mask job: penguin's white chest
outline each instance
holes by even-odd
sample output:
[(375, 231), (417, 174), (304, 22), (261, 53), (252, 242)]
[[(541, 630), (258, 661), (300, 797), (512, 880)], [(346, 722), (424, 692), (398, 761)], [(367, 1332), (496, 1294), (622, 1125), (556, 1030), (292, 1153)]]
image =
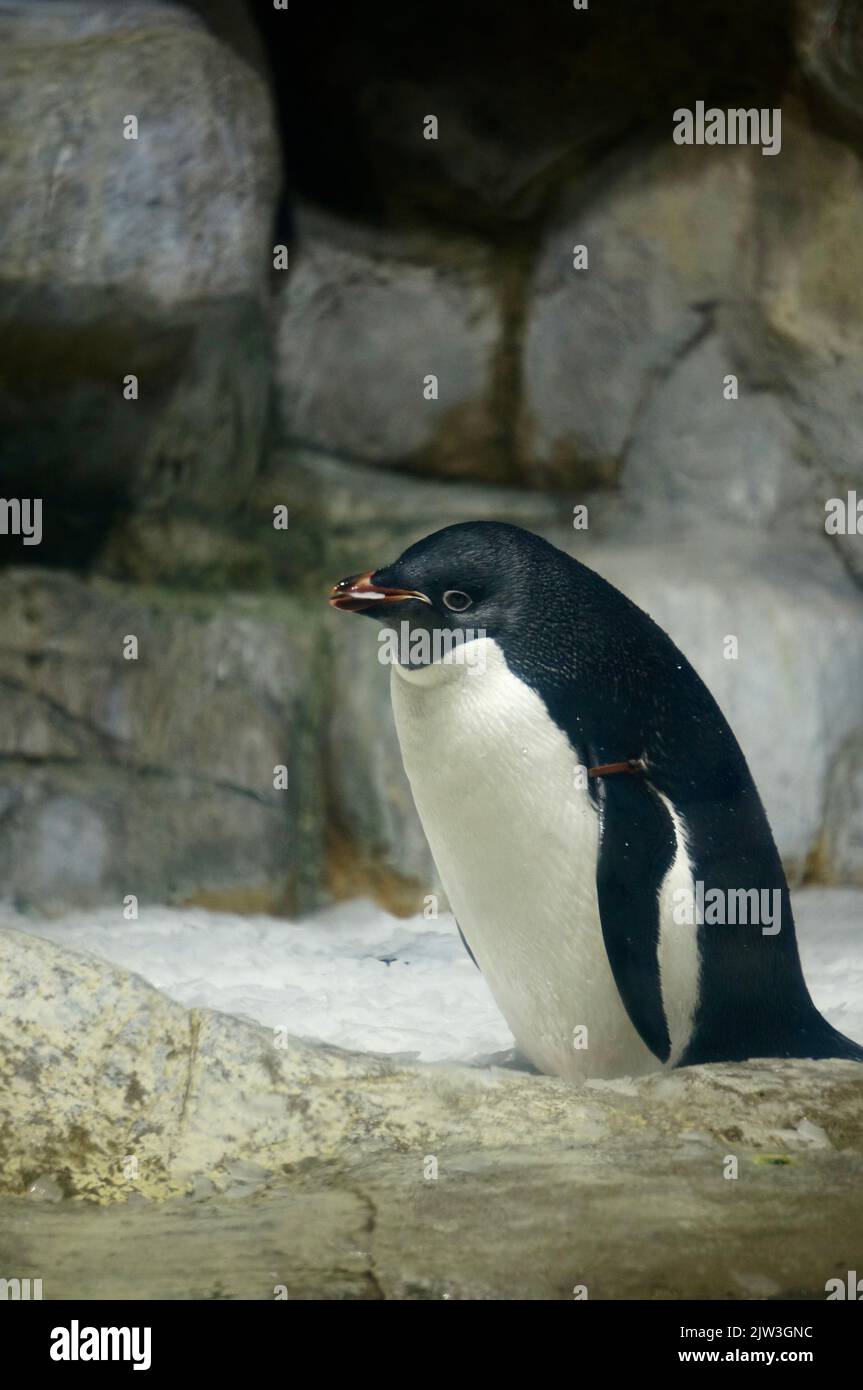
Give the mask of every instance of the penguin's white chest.
[(404, 763), (422, 823), (456, 918), (521, 1051), (542, 1071), (574, 1079), (640, 1074), (661, 1067), (635, 1030), (618, 994), (603, 941), (595, 883), (600, 824), (570, 742), (551, 720), (541, 699), (509, 671), (499, 646), (487, 637), (473, 644), (475, 665), (436, 665), (414, 673), (393, 666), (391, 687), (395, 719)]

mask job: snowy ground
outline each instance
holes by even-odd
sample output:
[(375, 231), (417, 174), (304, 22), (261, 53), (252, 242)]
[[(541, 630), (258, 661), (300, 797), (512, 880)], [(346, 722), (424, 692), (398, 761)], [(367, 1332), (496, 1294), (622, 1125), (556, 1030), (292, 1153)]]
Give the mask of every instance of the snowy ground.
[[(288, 1029), (290, 1033), (352, 1049), (414, 1056), (425, 1061), (480, 1061), (512, 1047), (512, 1038), (481, 976), (464, 951), (452, 918), (397, 920), (365, 901), (339, 905), (298, 924), (270, 918), (251, 918), (193, 910), (158, 908), (143, 910), (137, 923), (122, 920), (112, 911), (76, 914), (52, 921), (33, 921), (8, 912), (0, 914), (0, 925), (27, 931), (95, 954), (136, 972), (185, 1006), (206, 1006)], [(849, 890), (805, 890), (794, 897), (803, 966), (815, 1001), (832, 1024), (863, 1042), (863, 893)]]

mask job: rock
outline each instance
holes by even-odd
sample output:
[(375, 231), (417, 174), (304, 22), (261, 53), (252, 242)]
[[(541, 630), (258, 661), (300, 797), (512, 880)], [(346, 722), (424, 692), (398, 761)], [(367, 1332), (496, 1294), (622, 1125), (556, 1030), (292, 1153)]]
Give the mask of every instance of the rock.
[[(40, 1173), (57, 1172), (67, 1197), (86, 1197), (109, 1210), (52, 1206), (49, 1225), (39, 1206), (16, 1195), (3, 1199), (0, 1251), (11, 1276), (44, 1275), (46, 1298), (106, 1296), (315, 1297), (454, 1298), (573, 1297), (574, 1285), (585, 1285), (590, 1298), (763, 1296), (766, 1279), (780, 1296), (823, 1297), (825, 1281), (845, 1269), (863, 1234), (863, 1217), (853, 1195), (863, 1172), (863, 1075), (854, 1063), (769, 1061), (693, 1068), (613, 1087), (572, 1087), (559, 1080), (510, 1071), (412, 1065), (287, 1039), (279, 1048), (270, 1032), (226, 1015), (184, 1010), (123, 971), (15, 931), (1, 931), (0, 952), (7, 1001), (0, 1023), (3, 1190), (21, 1195)], [(121, 1200), (132, 1195), (175, 1199), (137, 1210)], [(488, 1200), (508, 1219), (488, 1224)], [(727, 1181), (729, 1155), (738, 1163), (738, 1182)], [(74, 1218), (76, 1240), (57, 1237)], [(60, 1253), (54, 1261), (44, 1258), (49, 1238)]]
[[(321, 870), (323, 818), (320, 760), (321, 629), (292, 600), (234, 595), (219, 601), (82, 581), (61, 572), (6, 571), (0, 583), (0, 620), (4, 697), (0, 705), (1, 795), (5, 831), (0, 857), (4, 895), (29, 908), (122, 901), (128, 893), (158, 901), (187, 899), (250, 910), (316, 903)], [(289, 789), (274, 790), (274, 767), (288, 766)], [(138, 659), (124, 660), (124, 646), (131, 635), (138, 641)]]
[(822, 836), (817, 857), (818, 867), (828, 882), (863, 885), (863, 729), (858, 728), (837, 749), (832, 758), (829, 777), (825, 790), (825, 805)]
[[(170, 1177), (170, 1158), (182, 1119), (182, 1096), (192, 1054), (193, 1039), (189, 1014), (135, 976), (106, 968), (96, 960), (61, 950), (41, 940), (3, 931), (0, 938), (6, 1019), (0, 1049), (3, 1089), (1, 1143), (6, 1191), (26, 1191), (41, 1174), (50, 1173), (66, 1195), (113, 1199), (132, 1191), (163, 1194), (181, 1188)], [(18, 1137), (7, 1139), (10, 1120)]]
[(270, 61), (247, 0), (180, 0), (186, 7), (199, 15), (211, 32), (246, 62), (269, 84), (271, 78)]
[[(863, 163), (855, 149), (816, 129), (799, 107), (789, 103), (783, 114), (783, 145), (781, 158), (761, 160), (754, 235), (762, 249), (756, 315), (734, 326), (734, 351), (743, 372), (782, 392), (798, 432), (798, 451), (812, 478), (806, 529), (823, 536), (826, 500), (860, 488), (861, 470), (859, 441), (854, 425), (863, 404)], [(849, 569), (863, 583), (863, 548), (854, 534), (829, 538)]]
[[(514, 488), (413, 477), (394, 471), (368, 467), (294, 445), (275, 448), (254, 490), (250, 510), (256, 521), (256, 545), (267, 545), (279, 581), (314, 593), (318, 603), (336, 578), (396, 557), (403, 549), (436, 529), (465, 520), (502, 520), (540, 531), (569, 520), (573, 503), (567, 498)], [(287, 536), (273, 531), (272, 519), (274, 506), (288, 506), (291, 525)]]
[[(8, 492), (46, 497), (48, 539), (58, 550), (73, 545), (68, 532), (98, 519), (88, 543), (92, 555), (113, 511), (183, 502), (208, 510), (230, 509), (244, 496), (258, 463), (268, 398), (269, 344), (265, 292), (272, 256), (271, 224), (277, 189), (276, 149), (266, 85), (182, 9), (139, 3), (124, 7), (74, 3), (5, 8), (0, 18), (2, 113), (7, 145), (0, 187), (8, 213), (0, 233), (0, 324), (16, 348), (0, 394)], [(138, 399), (124, 399), (125, 377), (138, 377)], [(127, 115), (138, 118), (138, 139), (123, 138)]]
[(630, 525), (635, 520), (641, 535), (667, 536), (684, 527), (695, 530), (728, 522), (744, 527), (770, 527), (804, 517), (814, 478), (796, 459), (797, 433), (786, 404), (779, 395), (741, 384), (739, 399), (725, 399), (723, 383), (735, 368), (718, 334), (697, 338), (653, 392), (642, 413), (625, 456), (619, 482)]
[(28, 1186), (27, 1195), (31, 1201), (56, 1203), (62, 1201), (64, 1196), (62, 1187), (55, 1177), (51, 1176), (40, 1175)]
[[(669, 143), (611, 158), (588, 179), (571, 186), (545, 235), (528, 294), (522, 350), (524, 387), (518, 434), (519, 467), (526, 481), (587, 489), (615, 484), (623, 502), (620, 531), (634, 520), (657, 536), (684, 524), (707, 531), (724, 517), (750, 529), (782, 526), (790, 537), (824, 537), (825, 503), (860, 485), (859, 447), (853, 425), (861, 409), (863, 242), (863, 164), (854, 149), (815, 129), (798, 101), (783, 102), (781, 157), (765, 159), (757, 147), (680, 148)], [(863, 581), (863, 552), (854, 535), (830, 538), (848, 568)], [(587, 246), (588, 269), (572, 269), (573, 247)], [(737, 377), (738, 399), (723, 399), (728, 376)]]
[(274, 533), (272, 513), (255, 520), (243, 518), (220, 519), (170, 510), (132, 514), (115, 520), (95, 567), (99, 574), (131, 584), (155, 584), (187, 590), (202, 590), (211, 595), (224, 590), (273, 589), (280, 568), (289, 572), (295, 548), (282, 531)]
[(842, 116), (858, 127), (863, 116), (863, 100), (861, 96), (861, 80), (863, 76), (863, 10), (858, 0), (813, 0), (810, 4), (796, 6), (796, 46), (799, 62), (804, 73), (817, 89)]
[[(279, 311), (277, 386), (283, 427), (290, 439), (349, 459), (457, 476), (500, 477), (502, 467), (495, 412), (495, 357), (501, 333), (501, 310), (492, 286), (489, 255), (476, 245), (461, 242), (441, 249), (434, 241), (384, 235), (307, 211), (299, 221), (299, 239)], [(425, 380), (431, 374), (438, 378), (438, 399), (424, 398)]]
[(441, 907), (447, 903), (416, 811), (403, 765), (390, 705), (390, 669), (378, 660), (379, 645), (370, 624), (339, 622), (345, 615), (334, 614), (331, 622), (332, 700), (327, 753), (332, 800), (329, 870), (331, 887), (338, 898), (367, 892), (390, 909), (405, 915), (423, 910), (425, 895), (435, 894)]
[[(520, 469), (528, 482), (586, 485), (613, 482), (646, 400), (684, 352), (704, 334), (718, 301), (744, 301), (752, 275), (754, 252), (751, 241), (751, 150), (681, 148), (666, 141), (661, 146), (628, 150), (625, 164), (618, 154), (565, 192), (556, 216), (546, 229), (527, 298), (523, 340), (523, 391), (519, 427)], [(588, 268), (574, 269), (574, 248), (587, 247)]]

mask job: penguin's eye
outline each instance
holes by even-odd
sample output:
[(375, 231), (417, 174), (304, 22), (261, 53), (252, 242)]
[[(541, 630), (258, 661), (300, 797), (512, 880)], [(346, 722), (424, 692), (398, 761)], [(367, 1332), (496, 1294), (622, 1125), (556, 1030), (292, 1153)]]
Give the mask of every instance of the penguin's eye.
[(446, 607), (453, 611), (460, 612), (465, 610), (471, 605), (472, 601), (470, 596), (462, 591), (454, 590), (449, 590), (444, 592), (443, 597), (443, 602)]

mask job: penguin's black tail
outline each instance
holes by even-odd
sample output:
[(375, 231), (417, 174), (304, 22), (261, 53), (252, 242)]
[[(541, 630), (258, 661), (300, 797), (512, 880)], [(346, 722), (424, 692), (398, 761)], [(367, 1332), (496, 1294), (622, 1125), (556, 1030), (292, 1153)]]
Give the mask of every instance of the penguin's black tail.
[(813, 1044), (816, 1050), (806, 1051), (803, 1055), (815, 1058), (836, 1058), (863, 1062), (863, 1046), (844, 1035), (830, 1025), (823, 1017), (819, 1015), (819, 1026)]
[(793, 1058), (818, 1060), (839, 1059), (863, 1063), (863, 1046), (842, 1034), (817, 1014), (805, 1027), (781, 1033), (771, 1032), (754, 1041), (730, 1043), (726, 1037), (715, 1039), (697, 1037), (688, 1047), (676, 1065), (682, 1067), (709, 1063), (746, 1061), (761, 1058)]

